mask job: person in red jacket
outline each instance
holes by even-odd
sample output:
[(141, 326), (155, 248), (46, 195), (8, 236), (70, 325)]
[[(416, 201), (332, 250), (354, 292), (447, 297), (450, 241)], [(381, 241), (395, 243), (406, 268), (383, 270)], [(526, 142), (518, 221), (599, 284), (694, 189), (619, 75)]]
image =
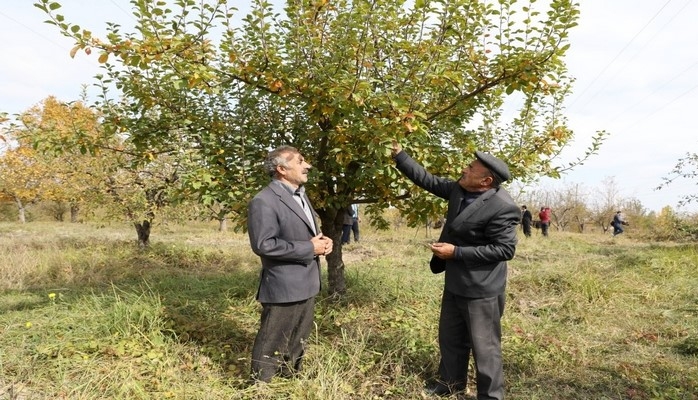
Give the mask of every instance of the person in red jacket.
[(542, 207), (539, 213), (539, 217), (540, 221), (542, 235), (547, 237), (548, 235), (548, 231), (551, 219), (550, 215), (552, 210), (548, 207)]

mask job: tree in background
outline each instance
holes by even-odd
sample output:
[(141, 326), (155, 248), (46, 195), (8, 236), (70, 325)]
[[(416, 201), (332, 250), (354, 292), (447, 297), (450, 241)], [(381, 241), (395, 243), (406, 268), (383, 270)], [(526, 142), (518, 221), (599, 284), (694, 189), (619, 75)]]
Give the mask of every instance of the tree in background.
[(586, 204), (587, 195), (582, 187), (578, 184), (571, 184), (557, 190), (552, 190), (548, 202), (544, 203), (551, 206), (552, 212), (551, 222), (558, 230), (565, 231), (573, 228), (580, 233), (584, 231), (586, 221), (590, 218)]
[(0, 157), (0, 199), (11, 201), (16, 205), (18, 213), (18, 218), (20, 223), (26, 223), (26, 207), (41, 200), (42, 188), (41, 182), (48, 176), (49, 169), (36, 158), (36, 153), (28, 146), (12, 146), (5, 149)]
[[(80, 212), (86, 205), (98, 203), (102, 199), (105, 175), (109, 169), (109, 154), (93, 157), (87, 154), (86, 145), (100, 130), (98, 115), (81, 101), (67, 103), (59, 101), (54, 97), (49, 97), (40, 103), (23, 112), (17, 120), (21, 123), (13, 128), (16, 137), (26, 146), (31, 146), (43, 162), (48, 173), (42, 184), (44, 188), (42, 196), (42, 200), (53, 201), (58, 211), (55, 218), (62, 220), (62, 209), (67, 208), (70, 212), (70, 222), (78, 222)], [(73, 141), (73, 137), (78, 137), (78, 141)]]
[[(108, 175), (105, 187), (107, 196), (112, 201), (106, 204), (112, 215), (125, 216), (133, 225), (136, 231), (138, 244), (142, 247), (149, 247), (151, 230), (156, 218), (161, 217), (167, 209), (177, 203), (179, 188), (178, 176), (181, 170), (181, 164), (171, 156), (161, 156), (148, 163), (138, 162), (138, 167), (118, 168)], [(128, 154), (122, 157), (129, 158)]]
[(337, 246), (328, 258), (330, 293), (342, 293), (346, 289), (340, 239), (342, 210), (352, 203), (363, 203), (372, 223), (384, 227), (383, 212), (391, 204), (406, 213), (412, 225), (443, 215), (446, 206), (399, 177), (389, 156), (389, 143), (395, 138), (432, 172), (457, 177), (476, 149), (489, 151), (509, 161), (515, 178), (526, 179), (539, 175), (557, 176), (597, 150), (605, 133), (594, 134), (586, 154), (569, 166), (555, 166), (555, 158), (573, 135), (562, 112), (562, 102), (571, 89), (563, 59), (569, 45), (568, 35), (578, 19), (578, 5), (566, 0), (543, 2), (444, 0), (393, 1), (341, 0), (288, 1), (281, 11), (265, 0), (255, 1), (241, 23), (234, 23), (235, 10), (223, 0), (198, 2), (179, 0), (169, 3), (144, 0), (131, 0), (136, 26), (133, 33), (122, 33), (120, 25), (109, 23), (106, 38), (97, 38), (56, 12), (61, 4), (43, 0), (35, 5), (49, 15), (50, 22), (77, 43), (71, 54), (98, 52), (105, 73), (98, 78), (103, 91), (96, 105), (104, 117), (105, 134), (123, 133), (135, 149), (155, 156), (178, 153), (177, 143), (191, 149), (191, 165), (198, 166), (182, 176), (187, 186), (204, 200), (228, 206), (237, 226), (244, 226), (246, 201), (269, 180), (258, 167), (266, 152), (282, 143), (297, 146), (315, 167), (309, 185), (325, 234), (333, 238)]
[(596, 225), (602, 228), (603, 232), (607, 232), (610, 227), (610, 223), (616, 211), (620, 208), (622, 199), (620, 195), (620, 190), (614, 177), (606, 177), (601, 183), (600, 187), (596, 188), (595, 196), (593, 196), (595, 200), (592, 207), (591, 217)]
[(657, 240), (679, 240), (681, 220), (672, 208), (667, 206), (662, 209), (658, 214), (655, 219), (653, 227), (653, 234)]
[[(69, 203), (75, 219), (81, 202), (94, 183), (85, 172), (95, 165), (93, 159), (75, 152), (58, 155), (52, 152), (47, 152), (44, 146), (48, 141), (57, 141), (69, 131), (82, 129), (91, 130), (96, 124), (96, 118), (91, 110), (78, 103), (68, 107), (50, 97), (39, 104), (20, 114), (14, 120), (4, 117), (2, 128), (2, 137), (6, 146), (0, 160), (0, 189), (6, 198), (12, 200), (17, 206), (20, 222), (26, 222), (26, 206), (41, 201), (65, 202)], [(100, 167), (93, 170), (99, 171)]]
[[(698, 153), (692, 153), (688, 152), (684, 157), (679, 159), (679, 160), (667, 177), (663, 178), (663, 183), (657, 187), (657, 191), (663, 189), (680, 179), (691, 181), (695, 184), (698, 184), (698, 158)], [(698, 194), (694, 193), (688, 193), (682, 197), (682, 201), (678, 203), (681, 206), (698, 200)]]
[(14, 146), (4, 153), (1, 162), (4, 167), (0, 179), (0, 190), (17, 204), (20, 211), (20, 220), (24, 219), (24, 205), (41, 201), (52, 204), (55, 218), (61, 221), (63, 205), (68, 203), (72, 222), (77, 222), (79, 211), (86, 206), (98, 206), (111, 218), (125, 218), (135, 226), (138, 244), (148, 246), (151, 227), (155, 219), (172, 205), (184, 202), (186, 193), (181, 189), (179, 179), (189, 160), (185, 151), (173, 144), (180, 152), (169, 152), (158, 157), (149, 152), (136, 151), (134, 145), (119, 134), (105, 135), (97, 113), (79, 101), (66, 103), (50, 97), (11, 120), (6, 118), (4, 126), (5, 136), (9, 137)]

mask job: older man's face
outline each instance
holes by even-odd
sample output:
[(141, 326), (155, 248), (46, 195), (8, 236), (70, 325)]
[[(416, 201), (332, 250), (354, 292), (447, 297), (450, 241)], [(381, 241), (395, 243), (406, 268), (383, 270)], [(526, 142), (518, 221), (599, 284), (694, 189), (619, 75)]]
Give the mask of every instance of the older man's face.
[(307, 173), (313, 167), (308, 163), (307, 163), (302, 155), (297, 153), (291, 153), (287, 159), (287, 165), (278, 167), (279, 174), (281, 175), (281, 179), (296, 188), (307, 182), (308, 178)]
[(487, 168), (483, 163), (476, 159), (462, 170), (462, 175), (458, 182), (463, 189), (473, 192), (480, 192), (489, 189), (492, 182), (491, 174)]

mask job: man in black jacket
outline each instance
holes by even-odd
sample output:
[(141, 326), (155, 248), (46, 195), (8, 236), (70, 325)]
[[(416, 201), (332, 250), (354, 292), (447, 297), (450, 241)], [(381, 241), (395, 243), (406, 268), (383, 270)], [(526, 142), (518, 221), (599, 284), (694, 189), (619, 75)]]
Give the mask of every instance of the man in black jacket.
[(448, 395), (465, 389), (470, 352), (476, 362), (477, 400), (504, 398), (501, 344), (501, 318), (504, 308), (507, 271), (507, 261), (513, 258), (517, 241), (516, 228), (521, 216), (519, 208), (508, 193), (500, 187), (501, 183), (511, 178), (507, 165), (496, 157), (482, 152), (475, 152), (476, 159), (465, 168), (457, 181), (432, 175), (403, 151), (397, 141), (393, 141), (392, 153), (398, 169), (417, 185), (437, 196), (449, 200), (446, 221), (438, 242), (431, 245), (432, 256), (430, 267), (434, 273), (446, 272), (439, 324), (439, 344), (441, 355), (439, 370), (439, 379), (427, 385), (426, 390), (429, 394)]
[(520, 208), (522, 209), (522, 214), (521, 221), (523, 232), (526, 237), (530, 237), (531, 235), (532, 213), (528, 210), (526, 205), (524, 205)]

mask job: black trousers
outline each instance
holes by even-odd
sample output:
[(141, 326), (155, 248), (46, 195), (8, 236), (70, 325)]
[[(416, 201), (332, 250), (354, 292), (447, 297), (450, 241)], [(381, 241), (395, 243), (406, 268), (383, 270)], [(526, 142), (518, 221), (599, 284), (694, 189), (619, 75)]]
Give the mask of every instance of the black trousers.
[(359, 223), (357, 218), (355, 218), (354, 217), (353, 222), (351, 229), (353, 233), (354, 240), (355, 242), (359, 242)]
[(254, 342), (252, 353), (252, 363), (251, 367), (253, 379), (268, 382), (276, 375), (289, 376), (296, 372), (300, 371), (302, 359), (308, 339), (313, 327), (313, 316), (315, 301), (314, 297), (300, 302), (276, 304), (272, 303), (263, 303), (260, 327)]
[(455, 390), (463, 390), (466, 386), (467, 375), (470, 353), (472, 352), (474, 358), (476, 370), (477, 400), (495, 399), (500, 400), (504, 398), (504, 384), (501, 347), (501, 317), (503, 313), (505, 298), (503, 294), (495, 297), (483, 298), (467, 298), (444, 291), (442, 299), (439, 327), (439, 344), (441, 355), (439, 370), (440, 379)]
[(526, 237), (530, 237), (531, 235), (531, 221), (525, 220), (523, 221), (522, 222), (522, 228), (523, 232)]

